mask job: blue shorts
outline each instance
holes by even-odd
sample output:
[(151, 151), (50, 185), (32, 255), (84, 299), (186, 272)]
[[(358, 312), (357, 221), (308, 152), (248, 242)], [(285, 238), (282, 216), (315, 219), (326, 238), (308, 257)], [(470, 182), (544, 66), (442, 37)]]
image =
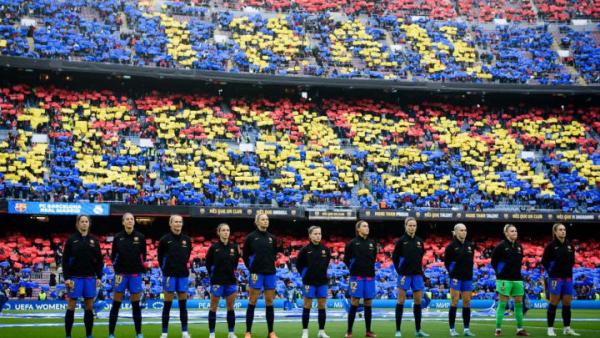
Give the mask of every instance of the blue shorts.
[(237, 284), (225, 285), (221, 285), (213, 284), (215, 285), (211, 285), (210, 292), (212, 296), (217, 297), (228, 297), (239, 290)]
[(462, 292), (471, 291), (473, 291), (473, 284), (472, 280), (461, 280), (453, 278), (450, 278), (449, 288), (452, 289)]
[(183, 292), (187, 293), (188, 289), (189, 281), (189, 277), (171, 277), (163, 276), (163, 291), (166, 292), (178, 292), (182, 293)]
[(263, 274), (257, 274), (251, 273), (250, 278), (249, 288), (255, 289), (274, 290), (276, 285), (276, 274), (270, 274), (269, 275)]
[(423, 276), (421, 275), (399, 275), (397, 281), (397, 287), (404, 290), (412, 289), (412, 291), (422, 291), (424, 288)]
[(142, 293), (142, 278), (140, 274), (115, 274), (114, 282), (113, 286), (114, 288), (114, 292), (124, 293), (127, 289), (132, 294)]
[(572, 278), (550, 278), (548, 281), (548, 289), (550, 294), (555, 295), (574, 295), (574, 290)]
[(305, 299), (306, 298), (312, 299), (317, 298), (327, 298), (328, 291), (328, 287), (325, 283), (325, 285), (316, 286), (310, 285), (304, 285), (303, 291)]
[(365, 277), (351, 276), (349, 281), (350, 293), (351, 297), (355, 298), (372, 299), (374, 298), (376, 294), (375, 281), (373, 277)]
[(69, 290), (68, 295), (70, 299), (77, 299), (81, 297), (86, 298), (95, 298), (97, 294), (96, 285), (96, 277), (74, 277), (70, 279), (74, 282), (73, 288)]

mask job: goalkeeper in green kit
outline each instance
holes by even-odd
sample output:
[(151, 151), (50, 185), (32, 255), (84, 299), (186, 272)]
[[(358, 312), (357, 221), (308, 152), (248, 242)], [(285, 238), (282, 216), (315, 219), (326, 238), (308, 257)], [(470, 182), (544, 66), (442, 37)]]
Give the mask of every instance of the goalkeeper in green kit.
[(499, 243), (493, 251), (491, 263), (496, 273), (496, 292), (498, 293), (499, 301), (496, 313), (496, 325), (495, 336), (502, 336), (501, 326), (504, 316), (504, 312), (507, 303), (510, 297), (514, 297), (515, 307), (515, 316), (517, 327), (516, 336), (529, 336), (529, 334), (523, 327), (523, 298), (525, 294), (523, 279), (521, 273), (521, 267), (524, 255), (522, 245), (516, 242), (518, 235), (516, 227), (511, 224), (504, 225), (504, 234), (506, 239)]

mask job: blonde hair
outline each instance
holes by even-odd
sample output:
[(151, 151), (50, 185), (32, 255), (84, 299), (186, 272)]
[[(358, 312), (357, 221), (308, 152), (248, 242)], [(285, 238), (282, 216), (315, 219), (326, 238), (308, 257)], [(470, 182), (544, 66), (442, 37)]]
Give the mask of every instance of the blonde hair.
[(267, 216), (267, 220), (268, 219), (268, 215), (266, 213), (262, 212), (256, 214), (254, 222), (256, 226), (257, 225), (260, 218), (260, 216), (264, 215)]
[(135, 217), (131, 212), (127, 212), (123, 214), (122, 217), (122, 221), (124, 221), (126, 216), (129, 215), (133, 217), (135, 222)]
[(182, 218), (182, 223), (183, 221), (183, 217), (181, 215), (177, 214), (174, 214), (170, 216), (169, 221), (169, 225), (171, 225), (175, 217), (179, 217)]
[(466, 230), (466, 225), (462, 223), (456, 223), (454, 227), (451, 233), (452, 233), (453, 237), (455, 238), (457, 237), (456, 234), (457, 231), (460, 226), (464, 226)]
[(228, 226), (226, 227), (230, 228), (228, 224), (226, 223), (221, 223), (217, 226), (216, 231), (217, 235), (219, 235), (220, 231), (221, 228), (225, 226)]
[(365, 220), (359, 220), (355, 225), (355, 230), (356, 234), (358, 234), (358, 230), (363, 223), (367, 223), (368, 224)]
[(516, 226), (512, 224), (509, 223), (505, 224), (505, 225), (503, 229), (503, 233), (506, 234), (509, 228), (514, 227), (516, 230)]
[(408, 223), (408, 222), (413, 221), (417, 222), (416, 221), (416, 218), (412, 217), (407, 217), (404, 222), (404, 226), (406, 227)]
[(557, 238), (555, 233), (559, 226), (561, 226), (565, 227), (565, 231), (566, 230), (566, 226), (562, 223), (555, 223), (554, 225), (553, 223), (552, 230), (552, 238), (555, 239)]
[(315, 225), (311, 226), (308, 229), (308, 233), (309, 235), (312, 234), (313, 231), (319, 229), (321, 229), (321, 227), (317, 226), (313, 226)]

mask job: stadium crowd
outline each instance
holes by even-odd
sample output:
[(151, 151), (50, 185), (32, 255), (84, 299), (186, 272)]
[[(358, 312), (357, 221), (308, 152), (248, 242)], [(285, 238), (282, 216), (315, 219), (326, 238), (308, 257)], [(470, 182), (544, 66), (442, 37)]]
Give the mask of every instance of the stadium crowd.
[(200, 94), (148, 92), (125, 95), (108, 90), (70, 90), (54, 87), (32, 87), (21, 84), (0, 88), (0, 112), (3, 124), (0, 130), (0, 198), (45, 201), (114, 201), (143, 204), (225, 206), (256, 204), (279, 206), (349, 206), (375, 209), (426, 208), (454, 208), (476, 210), (528, 208), (598, 213), (600, 206), (600, 149), (598, 145), (600, 126), (600, 109), (595, 105), (561, 106), (453, 104), (441, 102), (393, 103), (368, 99), (351, 100), (330, 98), (312, 102), (304, 99), (227, 98)]
[[(28, 238), (19, 233), (4, 237), (0, 244), (0, 266), (2, 278), (2, 287), (10, 298), (38, 299), (38, 295), (43, 291), (46, 299), (64, 299), (66, 295), (65, 285), (60, 277), (61, 273), (60, 260), (62, 256), (62, 246), (67, 234), (58, 234), (51, 239)], [(577, 263), (574, 270), (574, 284), (577, 299), (597, 299), (600, 295), (600, 259), (592, 254), (600, 249), (600, 243), (593, 241), (574, 241)], [(308, 241), (281, 235), (283, 251), (279, 254), (276, 262), (277, 272), (276, 297), (284, 299), (301, 296), (302, 279), (295, 267), (298, 252)], [(426, 289), (432, 299), (447, 299), (449, 284), (448, 276), (443, 264), (443, 254), (447, 239), (434, 234), (425, 241), (426, 254), (423, 259)], [(493, 299), (495, 292), (495, 275), (490, 263), (492, 250), (498, 239), (482, 238), (476, 241), (473, 299)], [(210, 286), (205, 260), (208, 249), (215, 239), (213, 235), (193, 236), (193, 251), (190, 259), (191, 275), (188, 293), (191, 299), (208, 299)], [(524, 240), (525, 258), (522, 268), (527, 295), (531, 299), (540, 299), (544, 294), (544, 276), (540, 260), (546, 238)], [(332, 250), (332, 260), (328, 268), (329, 298), (345, 298), (348, 290), (348, 270), (343, 261), (344, 247), (349, 238), (331, 235), (324, 244)], [(382, 238), (379, 243), (376, 267), (376, 290), (378, 299), (397, 299), (396, 273), (391, 265), (394, 238)], [(149, 299), (162, 297), (162, 277), (156, 256), (158, 241), (147, 238), (148, 254), (148, 270), (143, 279), (143, 296)], [(105, 260), (103, 283), (99, 295), (100, 299), (108, 299), (112, 296), (114, 274), (109, 256), (113, 235), (101, 236), (101, 247)], [(247, 298), (248, 270), (240, 260), (237, 274), (240, 298)], [(231, 238), (241, 245), (245, 234), (240, 232), (233, 232)]]
[[(144, 2), (118, 0), (102, 1), (79, 0), (67, 2), (3, 0), (1, 4), (0, 51), (1, 55), (161, 67), (290, 75), (316, 76), (331, 78), (374, 78), (395, 80), (511, 83), (552, 85), (595, 84), (600, 83), (599, 28), (591, 24), (582, 29), (550, 22), (565, 23), (572, 19), (599, 19), (600, 9), (596, 1), (577, 1), (574, 7), (541, 1), (537, 4), (540, 18), (536, 18), (531, 5), (501, 1), (444, 1), (440, 4), (432, 1), (386, 1), (294, 2), (250, 1), (243, 4), (255, 8), (255, 12), (241, 11), (237, 2), (222, 1), (195, 3), (167, 1), (158, 6), (145, 6)], [(526, 25), (487, 24), (494, 19), (530, 23)], [(340, 16), (331, 14), (338, 10), (345, 12)], [(275, 15), (270, 10), (282, 12)]]

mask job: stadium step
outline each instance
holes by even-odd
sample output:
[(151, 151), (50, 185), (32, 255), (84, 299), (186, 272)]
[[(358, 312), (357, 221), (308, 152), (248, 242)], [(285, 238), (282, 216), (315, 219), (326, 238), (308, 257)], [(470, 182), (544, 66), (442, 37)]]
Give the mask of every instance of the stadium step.
[(586, 83), (582, 76), (580, 76), (578, 71), (572, 66), (568, 65), (565, 65), (566, 68), (569, 72), (576, 80), (578, 85), (586, 85)]
[(35, 46), (34, 39), (31, 37), (27, 37), (28, 44), (29, 46), (29, 50), (31, 51), (35, 51)]
[[(579, 85), (586, 85), (585, 81), (578, 71), (572, 66), (565, 64), (564, 65), (567, 70), (576, 80)], [(562, 49), (558, 43), (558, 39), (556, 35), (554, 34), (553, 33), (552, 40), (552, 49), (557, 52)]]
[(80, 9), (80, 13), (82, 17), (88, 20), (92, 20), (99, 19), (101, 18), (100, 13), (95, 9), (91, 7), (83, 7)]
[(361, 181), (360, 183), (355, 185), (352, 190), (352, 198), (350, 202), (351, 205), (354, 206), (359, 206), (360, 204), (360, 202), (358, 198), (358, 191), (364, 187), (364, 186)]
[(600, 45), (600, 32), (592, 32), (592, 37), (594, 40), (596, 44), (596, 45)]
[(121, 25), (121, 30), (129, 31), (128, 20), (127, 22), (127, 17), (124, 12), (120, 12), (119, 14), (121, 18), (122, 26)]
[(387, 45), (387, 46), (391, 46), (395, 44), (394, 43), (392, 39), (391, 34), (387, 29), (385, 32), (385, 38)]
[(151, 3), (151, 9), (152, 7), (155, 12), (160, 12), (161, 10), (162, 5), (166, 2), (162, 0), (153, 0), (149, 2)]
[(539, 11), (535, 3), (536, 2), (532, 0), (528, 0), (529, 4), (530, 3), (532, 10), (534, 13), (536, 18), (540, 17), (539, 16)]
[(365, 64), (362, 59), (358, 57), (353, 57), (351, 63), (352, 66), (358, 69), (363, 69)]

